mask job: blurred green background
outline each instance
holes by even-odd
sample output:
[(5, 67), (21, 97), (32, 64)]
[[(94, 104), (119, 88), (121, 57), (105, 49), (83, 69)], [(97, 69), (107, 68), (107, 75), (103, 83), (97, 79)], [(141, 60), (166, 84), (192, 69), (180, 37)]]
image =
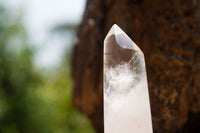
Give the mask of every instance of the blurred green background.
[[(74, 108), (71, 101), (73, 84), (70, 78), (70, 67), (69, 63), (70, 57), (71, 47), (67, 48), (62, 61), (58, 64), (56, 68), (46, 69), (42, 69), (36, 66), (34, 62), (34, 56), (37, 50), (32, 43), (27, 30), (22, 22), (23, 14), (19, 15), (15, 15), (8, 10), (1, 3), (0, 8), (0, 133), (94, 133), (89, 120)], [(72, 24), (56, 26), (51, 32), (61, 33), (65, 30), (74, 37), (74, 30), (76, 26)]]

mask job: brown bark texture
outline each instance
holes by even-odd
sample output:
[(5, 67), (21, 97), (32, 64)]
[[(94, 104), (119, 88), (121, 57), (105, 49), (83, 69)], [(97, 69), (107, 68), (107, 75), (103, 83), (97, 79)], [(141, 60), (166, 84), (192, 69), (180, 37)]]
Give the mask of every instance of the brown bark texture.
[(145, 56), (147, 71), (151, 105), (154, 133), (195, 133), (200, 132), (200, 4), (199, 0), (88, 0), (82, 21), (77, 30), (77, 41), (74, 46), (72, 58), (72, 76), (74, 80), (74, 94), (73, 101), (75, 106), (81, 111), (88, 116), (97, 133), (103, 133), (103, 49), (103, 41), (110, 27), (115, 23), (119, 25), (136, 43), (142, 50)]

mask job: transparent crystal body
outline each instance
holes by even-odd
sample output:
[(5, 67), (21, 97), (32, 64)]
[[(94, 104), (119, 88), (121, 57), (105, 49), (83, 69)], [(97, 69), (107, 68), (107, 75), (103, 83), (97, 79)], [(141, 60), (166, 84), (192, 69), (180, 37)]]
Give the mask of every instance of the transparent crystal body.
[(135, 43), (115, 24), (111, 28), (104, 41), (104, 133), (152, 133), (152, 124), (150, 106), (149, 97), (146, 74), (144, 57), (143, 53)]

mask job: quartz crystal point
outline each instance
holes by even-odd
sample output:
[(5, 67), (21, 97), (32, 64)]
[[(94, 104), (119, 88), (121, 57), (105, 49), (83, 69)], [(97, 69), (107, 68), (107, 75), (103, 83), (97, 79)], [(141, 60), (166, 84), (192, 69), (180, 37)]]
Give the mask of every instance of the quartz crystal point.
[(104, 133), (152, 133), (152, 124), (150, 106), (149, 97), (146, 74), (144, 57), (143, 53), (137, 45), (115, 24), (111, 28), (104, 41)]

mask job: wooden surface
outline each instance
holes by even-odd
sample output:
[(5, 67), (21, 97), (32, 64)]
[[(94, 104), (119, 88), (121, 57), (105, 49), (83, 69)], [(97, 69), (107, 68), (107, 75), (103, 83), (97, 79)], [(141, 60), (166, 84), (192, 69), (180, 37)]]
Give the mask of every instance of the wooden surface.
[(102, 103), (103, 93), (102, 89), (103, 87), (103, 40), (111, 26), (115, 23), (119, 25), (136, 43), (141, 48), (145, 55), (148, 79), (153, 120), (154, 133), (195, 133), (200, 132), (200, 53), (200, 5), (199, 0), (169, 0), (165, 1), (157, 0), (99, 0), (88, 0), (87, 3), (83, 19), (77, 30), (77, 34), (78, 40), (74, 46), (72, 58), (72, 76), (74, 80), (74, 105), (81, 111), (89, 117), (97, 133), (103, 133), (103, 101)]

